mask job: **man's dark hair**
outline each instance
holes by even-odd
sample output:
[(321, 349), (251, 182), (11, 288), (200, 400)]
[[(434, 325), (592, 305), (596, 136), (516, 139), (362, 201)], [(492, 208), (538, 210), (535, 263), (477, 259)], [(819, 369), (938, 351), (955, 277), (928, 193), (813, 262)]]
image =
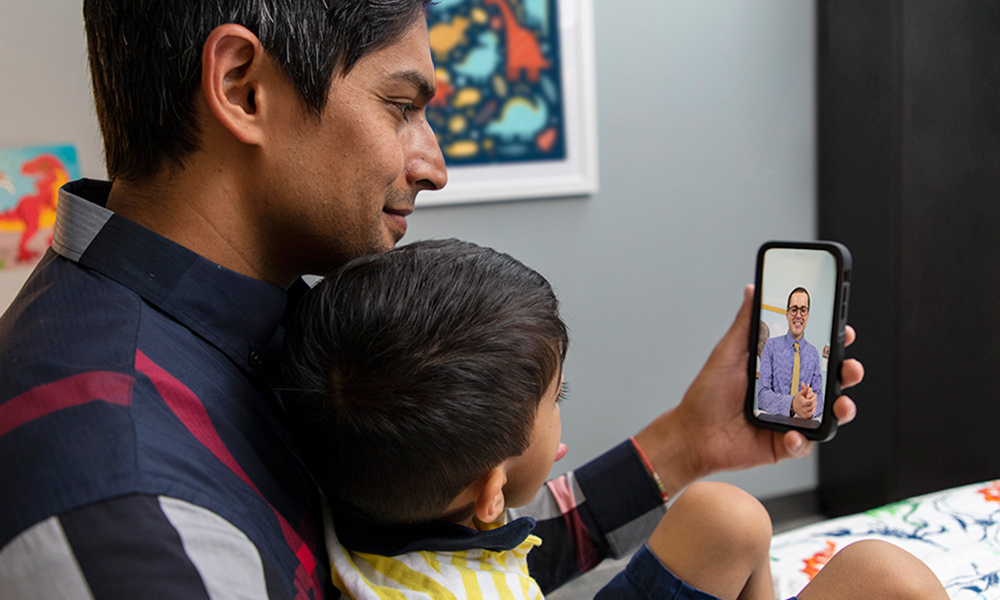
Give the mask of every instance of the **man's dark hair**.
[(540, 401), (561, 368), (568, 343), (567, 330), (559, 315), (557, 299), (545, 278), (508, 255), (458, 240), (416, 242), (387, 253), (359, 258), (336, 270), (306, 294), (287, 333), (283, 366), (284, 400), (306, 460), (322, 488), (382, 523), (418, 522), (439, 518), (459, 493), (492, 468), (528, 449)]
[(303, 110), (321, 114), (334, 76), (346, 74), (362, 56), (397, 42), (408, 26), (421, 16), (426, 0), (85, 0), (83, 8), (96, 110), (104, 139), (107, 169), (111, 178), (136, 181), (151, 177), (166, 165), (182, 168), (186, 156), (200, 148), (194, 98), (200, 82), (203, 43), (214, 28), (227, 23), (241, 24), (256, 35), (271, 58), (286, 72), (303, 100)]
[(797, 287), (791, 291), (788, 297), (786, 304), (786, 309), (790, 308), (792, 296), (797, 293), (805, 293), (807, 297), (807, 308), (809, 308), (811, 303), (811, 299), (808, 291), (803, 287)]

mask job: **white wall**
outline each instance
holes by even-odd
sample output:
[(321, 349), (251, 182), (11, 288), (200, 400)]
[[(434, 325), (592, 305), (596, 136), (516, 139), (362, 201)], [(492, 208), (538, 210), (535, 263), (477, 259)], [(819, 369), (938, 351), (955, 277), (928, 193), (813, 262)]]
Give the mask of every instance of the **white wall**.
[[(572, 467), (635, 432), (652, 417), (675, 404), (736, 312), (744, 284), (752, 281), (755, 251), (762, 240), (815, 237), (814, 0), (594, 0), (595, 8), (601, 191), (595, 197), (427, 208), (412, 217), (408, 239), (456, 236), (509, 252), (548, 276), (559, 294), (573, 340), (565, 374), (572, 390), (564, 409), (564, 438), (571, 450), (561, 466)], [(79, 4), (58, 0), (6, 0), (0, 10), (0, 147), (63, 142), (76, 144), (84, 176), (103, 177), (99, 136), (91, 102)], [(720, 477), (763, 497), (810, 489), (817, 483), (815, 458)], [(14, 276), (0, 272), (0, 297)]]
[[(1, 0), (0, 5), (0, 148), (61, 143), (71, 143), (77, 146), (82, 174), (91, 177), (104, 177), (99, 130), (93, 111), (82, 19), (82, 2), (69, 2), (65, 0)], [(0, 310), (5, 309), (30, 271), (23, 268), (0, 270)]]

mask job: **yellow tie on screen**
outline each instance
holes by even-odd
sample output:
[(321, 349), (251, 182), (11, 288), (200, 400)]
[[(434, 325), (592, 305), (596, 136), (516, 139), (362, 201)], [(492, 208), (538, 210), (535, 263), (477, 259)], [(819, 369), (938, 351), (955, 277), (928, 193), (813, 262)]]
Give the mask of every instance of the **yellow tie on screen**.
[(797, 341), (793, 343), (795, 353), (794, 355), (791, 385), (791, 396), (797, 394), (799, 386), (800, 370), (800, 362), (799, 345)]

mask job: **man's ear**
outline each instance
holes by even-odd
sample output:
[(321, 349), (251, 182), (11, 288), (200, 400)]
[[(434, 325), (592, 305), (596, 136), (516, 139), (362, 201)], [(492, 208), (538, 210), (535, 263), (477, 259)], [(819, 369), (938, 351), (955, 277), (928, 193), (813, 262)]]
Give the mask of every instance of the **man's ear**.
[(258, 38), (245, 27), (234, 24), (224, 24), (214, 29), (209, 35), (203, 47), (201, 86), (207, 106), (216, 119), (240, 141), (246, 144), (257, 144), (262, 134), (257, 103), (260, 96), (263, 72), (269, 61)]
[(506, 483), (506, 465), (501, 463), (481, 478), (482, 484), (475, 503), (475, 514), (477, 519), (484, 523), (491, 523), (498, 520), (503, 514), (505, 507), (505, 500), (503, 492), (503, 488)]

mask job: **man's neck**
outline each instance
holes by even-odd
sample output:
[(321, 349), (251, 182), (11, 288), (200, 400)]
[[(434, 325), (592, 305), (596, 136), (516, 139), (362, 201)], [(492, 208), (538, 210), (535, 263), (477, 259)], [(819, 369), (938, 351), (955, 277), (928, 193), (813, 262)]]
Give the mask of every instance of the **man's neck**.
[(242, 274), (286, 287), (295, 278), (286, 275), (278, 276), (277, 271), (267, 260), (267, 253), (256, 248), (255, 240), (260, 238), (251, 232), (246, 216), (240, 210), (240, 187), (217, 173), (202, 177), (196, 166), (188, 168), (139, 183), (114, 181), (106, 206), (118, 215), (133, 221), (178, 244), (224, 267)]

